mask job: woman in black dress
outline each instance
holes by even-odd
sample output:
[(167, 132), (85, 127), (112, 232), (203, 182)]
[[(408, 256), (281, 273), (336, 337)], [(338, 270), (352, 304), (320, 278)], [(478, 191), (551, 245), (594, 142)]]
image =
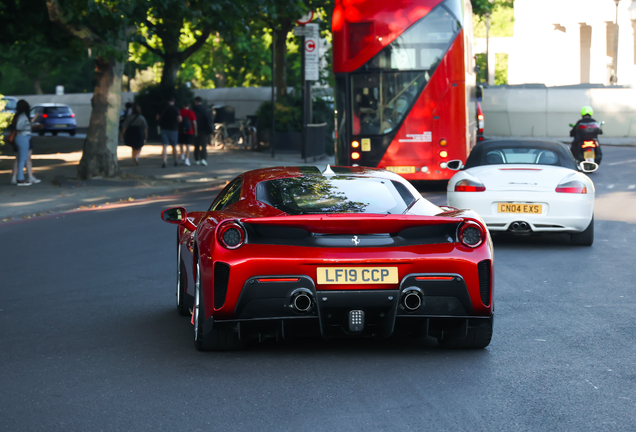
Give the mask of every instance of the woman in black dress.
[(132, 113), (127, 116), (123, 124), (121, 133), (123, 138), (124, 144), (132, 148), (132, 157), (134, 167), (139, 165), (138, 159), (142, 148), (146, 142), (148, 137), (148, 126), (146, 120), (141, 113), (141, 109), (138, 105), (134, 105)]

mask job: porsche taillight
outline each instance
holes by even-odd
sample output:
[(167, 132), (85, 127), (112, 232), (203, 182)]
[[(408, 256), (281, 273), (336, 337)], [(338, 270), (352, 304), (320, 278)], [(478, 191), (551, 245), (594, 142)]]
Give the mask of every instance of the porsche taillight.
[(461, 244), (468, 247), (473, 248), (477, 247), (482, 244), (485, 238), (485, 234), (484, 230), (482, 226), (476, 222), (472, 221), (465, 221), (461, 226), (459, 230), (459, 240)]
[(559, 184), (555, 190), (558, 193), (564, 193), (587, 194), (587, 187), (582, 182), (574, 180), (576, 181), (570, 181)]
[(217, 238), (220, 244), (227, 249), (233, 250), (241, 247), (245, 243), (246, 233), (244, 228), (236, 222), (232, 221), (228, 221), (223, 223), (222, 223), (217, 232)]
[(481, 183), (476, 181), (467, 179), (463, 179), (456, 183), (454, 187), (454, 192), (482, 192), (486, 190), (485, 186)]

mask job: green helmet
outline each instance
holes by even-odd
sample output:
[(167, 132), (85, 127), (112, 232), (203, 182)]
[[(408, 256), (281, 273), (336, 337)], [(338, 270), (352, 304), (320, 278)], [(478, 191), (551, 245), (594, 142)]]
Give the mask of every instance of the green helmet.
[(592, 107), (588, 106), (583, 106), (581, 110), (581, 116), (589, 115), (591, 116), (593, 115), (593, 111)]

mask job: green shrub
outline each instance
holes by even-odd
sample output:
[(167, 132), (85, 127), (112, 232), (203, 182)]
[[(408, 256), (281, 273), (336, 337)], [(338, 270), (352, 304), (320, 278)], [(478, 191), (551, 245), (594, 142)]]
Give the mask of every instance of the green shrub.
[(4, 136), (4, 132), (8, 127), (12, 119), (13, 114), (8, 112), (3, 112), (6, 102), (2, 100), (3, 96), (4, 95), (0, 94), (0, 155), (6, 150)]

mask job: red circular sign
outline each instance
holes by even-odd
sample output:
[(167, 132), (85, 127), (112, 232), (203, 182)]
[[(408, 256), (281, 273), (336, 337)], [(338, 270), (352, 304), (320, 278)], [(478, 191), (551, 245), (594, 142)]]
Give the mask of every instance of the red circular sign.
[(316, 46), (315, 42), (313, 40), (309, 40), (305, 42), (305, 50), (308, 52), (312, 52), (315, 50)]
[(297, 21), (298, 24), (300, 25), (304, 25), (310, 23), (313, 19), (314, 14), (313, 11), (310, 11), (298, 20)]

